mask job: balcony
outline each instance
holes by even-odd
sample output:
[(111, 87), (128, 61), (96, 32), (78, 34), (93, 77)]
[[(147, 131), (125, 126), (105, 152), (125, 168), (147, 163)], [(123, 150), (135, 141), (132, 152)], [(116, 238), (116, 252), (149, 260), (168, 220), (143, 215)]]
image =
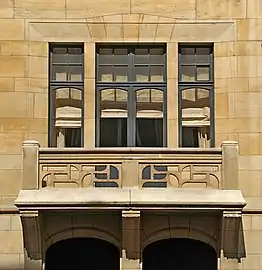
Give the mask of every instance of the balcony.
[(93, 149), (69, 148), (40, 148), (38, 142), (26, 141), (23, 146), (23, 189), (67, 188), (128, 188), (135, 187), (140, 189), (153, 188), (200, 188), (231, 189), (237, 187), (238, 175), (238, 147), (236, 142), (224, 142), (221, 148), (210, 148), (206, 149), (196, 148), (192, 149), (186, 148), (171, 149), (165, 148), (97, 148)]
[[(222, 248), (226, 257), (240, 259), (245, 255), (241, 225), (242, 210), (246, 203), (238, 187), (238, 146), (236, 142), (224, 142), (220, 148), (199, 149), (137, 148), (84, 149), (76, 148), (72, 149), (44, 148), (39, 147), (39, 143), (34, 141), (25, 141), (23, 147), (23, 187), (19, 194), (15, 204), (19, 209), (24, 232), (25, 244), (29, 257), (32, 258), (41, 252), (36, 248), (35, 242), (42, 243), (45, 232), (44, 224), (48, 224), (51, 234), (55, 231), (60, 232), (65, 227), (70, 231), (79, 229), (83, 233), (83, 219), (73, 226), (71, 221), (77, 213), (81, 216), (94, 220), (94, 216), (99, 215), (116, 217), (115, 226), (119, 226), (122, 219), (122, 229), (118, 232), (129, 257), (133, 257), (129, 254), (140, 254), (140, 241), (144, 241), (140, 233), (140, 224), (149, 224), (158, 230), (158, 223), (152, 223), (152, 219), (147, 219), (157, 214), (159, 223), (160, 217), (169, 238), (171, 229), (167, 218), (175, 218), (180, 225), (193, 232), (191, 226), (197, 223), (197, 230), (204, 231), (209, 231), (212, 236), (216, 235), (216, 247), (219, 253)], [(59, 222), (54, 218), (64, 215), (70, 216), (69, 223), (65, 223), (62, 218)], [(56, 220), (50, 223), (50, 216)], [(188, 233), (192, 238), (197, 237)]]
[(87, 208), (102, 209), (114, 208), (123, 209), (131, 207), (139, 208), (148, 207), (160, 209), (192, 208), (211, 209), (232, 209), (242, 209), (245, 204), (241, 193), (238, 189), (238, 144), (234, 142), (224, 142), (220, 148), (180, 148), (176, 149), (162, 148), (97, 148), (93, 149), (71, 148), (40, 148), (38, 142), (32, 141), (25, 141), (23, 147), (23, 187), (16, 201), (16, 205), (21, 209), (63, 209)]

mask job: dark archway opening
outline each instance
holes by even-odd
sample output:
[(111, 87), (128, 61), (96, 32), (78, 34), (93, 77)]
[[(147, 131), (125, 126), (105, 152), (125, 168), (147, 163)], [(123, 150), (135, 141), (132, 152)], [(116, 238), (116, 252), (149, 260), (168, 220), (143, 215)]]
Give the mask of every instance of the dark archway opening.
[(213, 247), (200, 241), (195, 240), (191, 239), (167, 239), (155, 242), (149, 245), (144, 249), (143, 256), (143, 270), (190, 270), (194, 269), (209, 270), (217, 270), (217, 257), (216, 252)]
[(45, 270), (55, 270), (59, 269), (68, 270), (83, 270), (92, 269), (101, 270), (106, 268), (108, 270), (120, 270), (120, 255), (119, 251), (116, 246), (108, 242), (94, 238), (73, 238), (71, 239), (63, 240), (54, 244), (47, 249), (46, 257)]

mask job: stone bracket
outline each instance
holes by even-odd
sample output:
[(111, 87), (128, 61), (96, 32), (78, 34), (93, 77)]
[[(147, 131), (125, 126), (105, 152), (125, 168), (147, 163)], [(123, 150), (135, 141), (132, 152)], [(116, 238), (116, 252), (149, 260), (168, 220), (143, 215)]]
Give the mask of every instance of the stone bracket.
[(242, 258), (245, 257), (245, 251), (244, 240), (242, 222), (242, 212), (238, 210), (232, 211), (223, 211), (222, 226), (221, 247), (223, 251), (224, 256), (229, 259), (237, 259), (238, 261)]
[(122, 248), (124, 251), (126, 255), (126, 259), (136, 260), (140, 259), (140, 211), (135, 211), (129, 210), (131, 211), (122, 211)]
[(20, 211), (20, 216), (23, 229), (24, 248), (29, 259), (34, 260), (41, 260), (42, 258), (42, 249), (41, 228), (41, 216), (38, 211)]

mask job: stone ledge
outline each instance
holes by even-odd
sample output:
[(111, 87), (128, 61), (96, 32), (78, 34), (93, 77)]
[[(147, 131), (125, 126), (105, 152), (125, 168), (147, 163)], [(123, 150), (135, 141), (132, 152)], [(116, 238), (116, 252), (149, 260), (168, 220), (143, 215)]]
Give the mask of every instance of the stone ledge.
[(201, 209), (205, 210), (212, 209), (222, 210), (235, 208), (242, 209), (246, 204), (244, 199), (240, 190), (226, 190), (204, 189), (158, 189), (152, 188), (143, 190), (123, 188), (124, 189), (106, 188), (81, 188), (77, 189), (63, 188), (46, 188), (39, 190), (21, 190), (15, 204), (20, 210), (27, 209), (69, 209), (73, 208), (82, 209), (124, 209), (128, 208), (141, 209), (184, 209)]

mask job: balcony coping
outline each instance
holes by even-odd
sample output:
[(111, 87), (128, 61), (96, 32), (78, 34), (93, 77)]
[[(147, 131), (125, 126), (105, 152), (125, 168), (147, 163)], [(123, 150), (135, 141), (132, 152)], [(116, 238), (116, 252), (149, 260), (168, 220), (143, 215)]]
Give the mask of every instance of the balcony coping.
[(192, 209), (213, 210), (241, 209), (247, 204), (244, 199), (240, 190), (227, 190), (205, 189), (166, 189), (152, 188), (148, 189), (126, 188), (119, 189), (117, 188), (80, 188), (76, 189), (66, 188), (45, 188), (38, 190), (21, 190), (14, 204), (21, 210), (60, 209), (92, 209), (96, 210), (103, 209), (131, 209), (150, 210), (159, 209), (188, 210)]

